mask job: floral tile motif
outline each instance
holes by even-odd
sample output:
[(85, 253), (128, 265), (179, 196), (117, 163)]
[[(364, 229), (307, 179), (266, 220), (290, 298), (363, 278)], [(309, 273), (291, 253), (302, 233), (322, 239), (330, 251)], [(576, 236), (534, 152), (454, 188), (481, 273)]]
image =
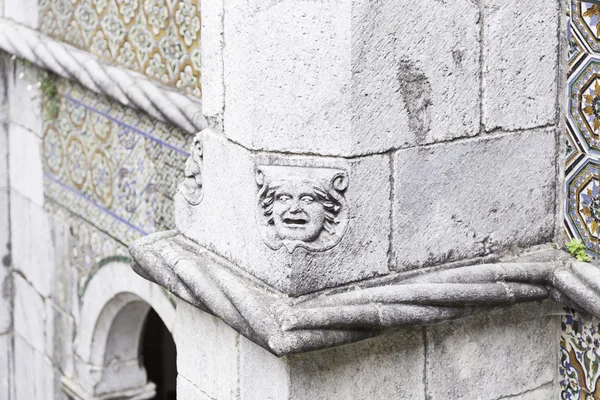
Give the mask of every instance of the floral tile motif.
[(561, 400), (600, 400), (600, 320), (568, 309), (562, 319), (562, 333), (560, 347)]
[(570, 9), (571, 19), (571, 24), (581, 35), (587, 45), (590, 51), (597, 52), (600, 50), (600, 5), (589, 2), (576, 0), (572, 0)]
[(172, 229), (174, 225), (173, 198), (177, 190), (186, 159), (189, 155), (186, 150), (191, 137), (178, 129), (153, 120), (145, 115), (90, 92), (74, 84), (61, 80), (58, 85), (60, 104), (57, 118), (45, 120), (42, 151), (45, 167), (45, 194), (48, 199), (86, 220), (101, 231), (125, 245), (140, 237), (153, 232)]
[(157, 81), (177, 88), (191, 95), (201, 97), (202, 93), (200, 78), (201, 69), (200, 50), (201, 22), (198, 0), (42, 0), (40, 4), (40, 29), (43, 33), (137, 72), (144, 74)]
[(572, 72), (569, 82), (568, 118), (574, 129), (575, 133), (581, 140), (585, 147), (595, 154), (600, 156), (600, 58), (590, 56), (578, 69)]
[[(592, 260), (598, 260), (600, 256), (600, 6), (583, 1), (572, 0), (568, 15), (569, 19), (567, 37), (569, 44), (568, 61), (569, 65), (568, 80), (569, 88), (568, 109), (565, 137), (565, 188), (566, 192), (564, 233), (568, 240), (577, 239), (584, 243)], [(560, 354), (561, 400), (600, 400), (600, 321), (589, 316), (568, 309), (562, 319), (562, 333)]]

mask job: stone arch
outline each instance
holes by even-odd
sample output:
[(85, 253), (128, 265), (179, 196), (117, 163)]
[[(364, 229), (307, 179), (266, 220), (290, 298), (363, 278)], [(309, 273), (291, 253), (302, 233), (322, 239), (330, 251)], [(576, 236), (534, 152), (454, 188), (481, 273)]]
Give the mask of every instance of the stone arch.
[(75, 377), (62, 379), (63, 389), (75, 399), (148, 399), (154, 396), (154, 384), (148, 382), (146, 372), (140, 360), (140, 343), (146, 317), (151, 307), (155, 310), (168, 330), (172, 335), (175, 317), (175, 309), (174, 304), (162, 288), (136, 275), (125, 262), (110, 262), (103, 266), (89, 281), (82, 297), (74, 346)]

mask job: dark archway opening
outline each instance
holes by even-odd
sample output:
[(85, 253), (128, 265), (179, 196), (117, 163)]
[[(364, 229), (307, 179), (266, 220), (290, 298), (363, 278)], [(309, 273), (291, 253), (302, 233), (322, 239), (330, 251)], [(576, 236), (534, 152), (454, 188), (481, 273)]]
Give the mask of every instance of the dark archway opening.
[(147, 373), (148, 380), (156, 384), (156, 395), (155, 400), (176, 400), (176, 381), (177, 377), (176, 358), (176, 346), (170, 333), (156, 312), (150, 308), (145, 324), (142, 336), (141, 355), (142, 361)]

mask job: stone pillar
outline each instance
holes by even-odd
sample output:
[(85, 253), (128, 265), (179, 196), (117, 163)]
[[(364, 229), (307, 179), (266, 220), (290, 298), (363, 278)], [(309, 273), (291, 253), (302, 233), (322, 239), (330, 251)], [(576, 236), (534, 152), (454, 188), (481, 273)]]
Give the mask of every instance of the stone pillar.
[(376, 338), (336, 348), (277, 358), (237, 333), (220, 321), (182, 302), (178, 302), (175, 339), (178, 346), (186, 346), (187, 352), (178, 352), (178, 398), (185, 400), (210, 399), (384, 399), (390, 398), (420, 400), (477, 399), (558, 399), (558, 383), (557, 379), (560, 329), (559, 307), (549, 303), (530, 304), (507, 309), (501, 309), (442, 325), (396, 330)]
[(0, 298), (0, 371), (0, 397), (9, 399), (11, 395), (13, 372), (12, 367), (13, 363), (12, 356), (13, 352), (12, 317), (12, 285), (11, 272), (12, 262), (10, 228), (10, 204), (8, 139), (8, 99), (6, 98), (8, 58), (1, 55), (0, 60), (0, 262), (0, 284), (3, 289)]
[[(470, 0), (442, 4), (434, 0), (417, 2), (342, 0), (315, 4), (288, 0), (275, 2), (203, 2), (203, 106), (211, 127), (203, 132), (203, 197), (201, 207), (179, 198), (177, 220), (181, 232), (278, 289), (299, 294), (358, 280), (497, 253), (511, 247), (523, 247), (552, 241), (555, 227), (558, 52), (558, 5), (539, 2), (540, 15), (532, 20), (516, 3), (478, 5)], [(339, 226), (334, 251), (323, 252), (325, 245), (298, 252), (272, 251), (283, 243), (264, 238), (278, 233), (249, 234), (257, 223), (258, 190), (271, 182), (286, 180), (292, 175), (325, 175), (339, 170), (347, 174), (347, 187), (338, 192), (347, 201), (349, 225)], [(526, 34), (506, 26), (508, 22), (534, 30)], [(546, 55), (538, 62), (529, 62), (530, 52)], [(258, 184), (256, 174), (266, 175)]]
[[(440, 400), (453, 399), (552, 398), (557, 391), (559, 308), (545, 299), (567, 292), (572, 301), (580, 299), (562, 279), (572, 265), (550, 249), (557, 240), (557, 169), (559, 116), (559, 2), (542, 2), (348, 0), (316, 1), (202, 1), (203, 110), (210, 126), (196, 137), (176, 201), (177, 232), (157, 234), (131, 246), (135, 271), (179, 296), (174, 336), (188, 351), (178, 353), (178, 396), (184, 399), (268, 398), (277, 399), (396, 398)], [(576, 264), (588, 278), (596, 276), (596, 269)], [(366, 338), (374, 333), (382, 336), (339, 347), (333, 346)], [(537, 301), (504, 309), (491, 308), (526, 301)], [(468, 318), (439, 325), (430, 324), (461, 316)], [(475, 304), (487, 309), (472, 316)]]

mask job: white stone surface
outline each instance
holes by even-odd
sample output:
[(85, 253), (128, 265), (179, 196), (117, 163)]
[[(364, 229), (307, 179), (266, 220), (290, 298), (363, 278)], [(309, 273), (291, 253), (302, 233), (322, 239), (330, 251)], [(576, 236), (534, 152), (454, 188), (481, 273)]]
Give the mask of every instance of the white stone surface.
[(413, 2), (386, 0), (339, 0), (323, 3), (316, 7), (311, 3), (285, 0), (247, 3), (225, 2), (225, 134), (248, 148), (277, 151), (306, 152), (328, 155), (358, 155), (476, 134), (479, 130), (479, 8), (473, 1), (462, 0), (449, 3), (432, 0)]
[(408, 1), (404, 0), (353, 0), (352, 27), (352, 135), (354, 152), (378, 151), (454, 139), (478, 134), (480, 121), (479, 102), (479, 64), (480, 54), (479, 31), (479, 8), (474, 0), (441, 1), (437, 0)]
[[(6, 122), (1, 109), (5, 106), (0, 103), (0, 190), (7, 188), (9, 184), (8, 178), (9, 174), (8, 166), (9, 160), (8, 135), (8, 123)], [(2, 88), (0, 85), (0, 91)], [(1, 69), (1, 62), (0, 67)]]
[(39, 295), (31, 285), (18, 274), (13, 274), (14, 290), (14, 331), (30, 344), (34, 349), (43, 354), (46, 349), (46, 329), (45, 303), (44, 298)]
[(503, 397), (497, 400), (560, 400), (560, 387), (554, 383), (550, 383), (540, 388), (529, 391), (525, 393), (514, 396), (507, 397)]
[(182, 375), (178, 375), (177, 380), (177, 400), (214, 400), (214, 398), (208, 396), (201, 391)]
[(427, 357), (426, 376), (429, 400), (493, 399), (519, 394), (539, 387), (553, 380), (558, 371), (560, 324), (559, 308), (554, 302), (519, 305), (504, 309), (499, 309), (454, 322), (442, 324), (427, 328)]
[(400, 399), (425, 400), (425, 390), (423, 376), (424, 354), (425, 355), (422, 329), (394, 331), (379, 337), (361, 342), (336, 348), (289, 357), (291, 380), (290, 399), (332, 400), (337, 399)]
[(238, 347), (239, 335), (222, 321), (179, 300), (177, 300), (177, 312), (173, 336), (178, 350), (177, 365), (177, 372), (198, 387), (197, 391), (212, 399), (234, 399), (238, 389)]
[(483, 81), (483, 122), (487, 130), (498, 128), (507, 130), (531, 128), (556, 122), (558, 101), (557, 91), (559, 38), (558, 34), (559, 2), (509, 0), (500, 2), (493, 0), (484, 0), (484, 4)]
[(55, 371), (51, 363), (44, 355), (33, 348), (24, 340), (19, 335), (15, 335), (14, 345), (15, 379), (15, 386), (16, 400), (62, 400), (62, 397), (55, 397), (55, 384), (57, 381), (55, 375)]
[(239, 338), (239, 387), (240, 398), (245, 400), (258, 399), (290, 399), (290, 370), (287, 358), (278, 358), (264, 349), (250, 341), (241, 335)]
[(50, 294), (53, 286), (54, 268), (54, 250), (52, 241), (48, 214), (39, 206), (29, 199), (24, 197), (18, 192), (12, 191), (10, 196), (11, 206), (12, 256), (13, 267), (25, 275), (28, 281), (33, 284), (37, 292), (46, 297)]
[(554, 130), (548, 129), (435, 146), (398, 151), (394, 156), (393, 251), (396, 268), (401, 270), (488, 254), (509, 246), (527, 246), (551, 241), (555, 222), (555, 147)]
[[(42, 122), (43, 118), (41, 102), (42, 96), (41, 91), (37, 86), (40, 70), (32, 65), (26, 65), (21, 61), (14, 61), (9, 64), (8, 75), (8, 96), (10, 120), (15, 123), (27, 129), (42, 138)], [(21, 1), (19, 0), (10, 0), (13, 1)], [(37, 14), (37, 10), (33, 13)]]
[(53, 363), (58, 366), (63, 373), (68, 376), (73, 376), (73, 359), (74, 349), (73, 344), (74, 340), (75, 326), (73, 317), (59, 308), (50, 300), (47, 298), (45, 303), (46, 309), (46, 326), (45, 330), (46, 334), (46, 353)]
[(4, 6), (4, 16), (15, 21), (23, 24), (35, 29), (39, 28), (39, 15), (38, 8), (39, 0), (3, 0)]
[[(344, 159), (282, 156), (271, 154), (252, 154), (218, 135), (205, 130), (204, 138), (203, 183), (204, 196), (201, 204), (195, 207), (188, 205), (181, 196), (176, 196), (176, 216), (178, 228), (185, 234), (259, 278), (280, 289), (296, 293), (308, 292), (365, 278), (387, 273), (390, 204), (389, 157), (379, 155), (348, 160)], [(325, 167), (347, 170), (349, 182), (345, 197), (349, 210), (349, 221), (347, 231), (339, 243), (330, 250), (318, 252), (297, 248), (290, 254), (284, 246), (274, 251), (264, 243), (258, 229), (257, 213), (259, 209), (257, 194), (259, 187), (256, 182), (255, 171), (259, 165), (282, 165), (294, 166)]]
[(202, 72), (201, 76), (202, 92), (202, 111), (209, 121), (213, 118), (223, 119), (225, 89), (223, 73), (223, 48), (224, 44), (223, 27), (223, 6), (224, 0), (199, 0), (200, 7), (202, 26), (201, 30), (202, 34), (201, 46), (202, 56)]
[(224, 51), (225, 91), (225, 132), (228, 137), (251, 148), (329, 154), (349, 153), (352, 149), (349, 137), (351, 118), (350, 112), (351, 66), (351, 1), (337, 0), (318, 3), (291, 0), (271, 1), (253, 1), (244, 2), (225, 1), (225, 47)]
[(11, 393), (11, 383), (14, 382), (13, 367), (13, 334), (5, 334), (0, 336), (0, 398), (8, 400), (12, 398)]
[(66, 213), (63, 209), (55, 208), (48, 216), (50, 220), (51, 234), (51, 238), (54, 250), (54, 285), (51, 291), (50, 296), (53, 302), (61, 309), (67, 311), (72, 315), (78, 315), (79, 298), (77, 276), (77, 271), (70, 263), (70, 255), (73, 250), (72, 248), (70, 227)]
[(9, 162), (10, 184), (13, 189), (29, 199), (37, 205), (42, 206), (44, 201), (43, 194), (43, 168), (41, 156), (41, 140), (31, 132), (12, 122), (9, 126)]
[(10, 275), (10, 270), (12, 265), (10, 239), (9, 204), (9, 195), (6, 189), (0, 189), (0, 334), (7, 332), (12, 326), (12, 279)]

